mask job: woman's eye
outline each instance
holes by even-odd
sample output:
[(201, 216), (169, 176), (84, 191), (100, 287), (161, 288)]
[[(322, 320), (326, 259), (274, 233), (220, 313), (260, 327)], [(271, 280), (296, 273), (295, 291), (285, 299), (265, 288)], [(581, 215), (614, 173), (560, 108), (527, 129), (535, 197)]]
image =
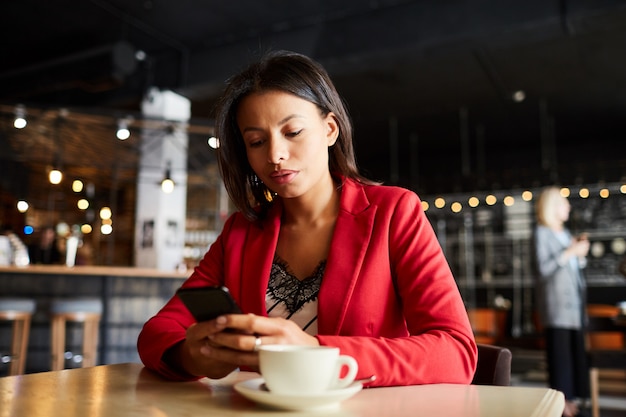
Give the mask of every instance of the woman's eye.
[(302, 131), (302, 129), (299, 130), (290, 132), (289, 132), (285, 135), (288, 137), (295, 137), (299, 135)]
[(244, 141), (246, 142), (248, 147), (252, 148), (261, 146), (264, 142), (263, 138), (251, 138)]

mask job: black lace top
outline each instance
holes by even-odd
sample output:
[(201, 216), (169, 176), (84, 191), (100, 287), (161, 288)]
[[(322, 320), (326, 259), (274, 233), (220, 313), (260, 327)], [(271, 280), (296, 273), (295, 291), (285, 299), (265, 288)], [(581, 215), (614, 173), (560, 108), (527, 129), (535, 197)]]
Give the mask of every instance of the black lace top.
[(266, 304), (269, 317), (282, 317), (296, 322), (303, 330), (312, 335), (317, 335), (317, 316), (318, 296), (326, 264), (325, 260), (321, 261), (311, 276), (300, 281), (290, 270), (288, 264), (277, 255), (275, 255), (271, 270), (269, 283), (266, 294)]

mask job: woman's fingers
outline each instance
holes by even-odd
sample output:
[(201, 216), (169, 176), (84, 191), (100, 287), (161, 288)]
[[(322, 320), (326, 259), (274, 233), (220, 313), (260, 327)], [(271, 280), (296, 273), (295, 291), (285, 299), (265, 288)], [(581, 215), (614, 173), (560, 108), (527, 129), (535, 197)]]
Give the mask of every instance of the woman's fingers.
[(194, 357), (205, 366), (210, 364), (221, 363), (254, 368), (258, 366), (258, 348), (264, 344), (302, 344), (319, 345), (317, 339), (305, 333), (294, 322), (280, 318), (271, 318), (249, 314), (235, 314), (217, 317), (217, 319), (204, 322), (196, 323), (187, 329), (187, 347), (190, 351), (190, 356)]
[(258, 369), (258, 350), (260, 346), (271, 344), (282, 344), (319, 345), (317, 339), (303, 332), (296, 323), (280, 318), (271, 318), (249, 314), (235, 314), (221, 316), (214, 320), (194, 324), (187, 329), (187, 340), (188, 348), (193, 352), (190, 356), (195, 357), (196, 364), (205, 369), (221, 364), (227, 369), (231, 366), (245, 366), (254, 369)]
[[(232, 348), (247, 351), (254, 351), (255, 347), (258, 347), (258, 343), (265, 344), (299, 344), (318, 345), (319, 343), (316, 338), (305, 333), (295, 322), (281, 318), (271, 318), (249, 314), (243, 315), (239, 314), (222, 316), (226, 319), (224, 326), (229, 329), (234, 330), (234, 332), (222, 332), (212, 335), (211, 339), (216, 342), (221, 343)], [(249, 335), (255, 335), (260, 337), (260, 343), (256, 338)]]

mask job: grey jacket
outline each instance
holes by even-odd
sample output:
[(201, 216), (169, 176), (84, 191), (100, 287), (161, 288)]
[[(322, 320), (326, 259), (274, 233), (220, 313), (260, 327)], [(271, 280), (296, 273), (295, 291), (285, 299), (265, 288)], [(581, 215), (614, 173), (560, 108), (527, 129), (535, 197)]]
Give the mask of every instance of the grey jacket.
[[(535, 251), (537, 271), (536, 277), (537, 305), (542, 324), (546, 327), (574, 329), (581, 329), (585, 318), (584, 314), (586, 286), (581, 271), (585, 265), (576, 258), (576, 268), (569, 261), (564, 265), (559, 262), (559, 258), (567, 247), (558, 238), (555, 232), (546, 226), (537, 226), (535, 233)], [(570, 232), (566, 232), (568, 236), (571, 240)]]

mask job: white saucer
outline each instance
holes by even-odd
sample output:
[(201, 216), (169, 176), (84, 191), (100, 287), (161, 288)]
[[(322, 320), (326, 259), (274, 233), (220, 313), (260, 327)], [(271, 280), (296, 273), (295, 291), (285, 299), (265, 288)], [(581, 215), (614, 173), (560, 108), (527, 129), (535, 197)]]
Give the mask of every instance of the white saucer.
[(289, 410), (331, 409), (339, 406), (340, 402), (354, 395), (362, 389), (362, 384), (359, 382), (354, 383), (345, 388), (327, 391), (325, 393), (313, 395), (281, 395), (269, 392), (263, 387), (264, 383), (263, 378), (257, 378), (240, 382), (234, 385), (234, 389), (245, 397), (260, 404), (266, 405), (271, 407)]

